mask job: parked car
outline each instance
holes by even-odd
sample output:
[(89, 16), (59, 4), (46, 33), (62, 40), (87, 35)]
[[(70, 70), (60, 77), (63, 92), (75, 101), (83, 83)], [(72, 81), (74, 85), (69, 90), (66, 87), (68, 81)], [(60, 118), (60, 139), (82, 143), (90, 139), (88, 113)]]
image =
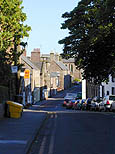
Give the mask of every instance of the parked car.
[(81, 110), (81, 99), (76, 105), (75, 109), (80, 110)]
[(99, 104), (102, 100), (102, 98), (96, 96), (92, 99), (91, 103), (90, 110), (95, 110), (95, 111), (99, 110)]
[(81, 99), (77, 105), (77, 109), (80, 110), (82, 109), (82, 106), (85, 101), (86, 101), (86, 99), (82, 99), (82, 101)]
[(86, 108), (86, 110), (90, 110), (91, 104), (92, 99), (91, 98), (87, 98), (86, 103), (87, 103)]
[(82, 106), (81, 104), (81, 109), (84, 110), (86, 110), (87, 106), (87, 104), (86, 99), (81, 100), (83, 101)]
[(95, 96), (91, 101), (90, 110), (94, 110), (95, 112), (96, 108), (96, 105), (97, 97)]
[(90, 110), (93, 111), (93, 110), (96, 111), (95, 109), (96, 107), (96, 103), (94, 102), (92, 102), (90, 106)]
[(77, 102), (77, 100), (71, 100), (66, 104), (66, 108), (69, 109), (74, 109), (73, 106), (73, 104)]
[(76, 100), (77, 98), (77, 93), (67, 93), (65, 97), (64, 96), (64, 101), (62, 105), (65, 106), (67, 105), (67, 102), (68, 104), (70, 100)]
[(67, 101), (65, 99), (62, 105), (64, 106), (62, 107), (66, 107)]
[(115, 101), (113, 101), (111, 105), (110, 111), (115, 111)]
[(101, 102), (99, 104), (99, 111), (103, 111), (101, 110), (108, 111), (114, 111), (115, 109), (115, 95), (108, 95), (106, 96), (105, 96)]
[(98, 110), (100, 111), (105, 110), (104, 102), (102, 100), (99, 104), (99, 109)]
[(78, 99), (74, 102), (76, 103), (73, 103), (73, 109), (75, 109), (76, 111), (78, 104), (79, 102), (80, 104), (80, 99)]
[(95, 102), (95, 106), (96, 104), (95, 109), (97, 111), (99, 111), (99, 106), (103, 99), (101, 97), (97, 97), (97, 100)]
[(105, 107), (105, 111), (107, 111), (110, 110), (108, 111), (112, 110), (112, 106), (114, 106), (112, 104), (115, 100), (115, 95), (108, 95), (103, 98), (103, 102)]

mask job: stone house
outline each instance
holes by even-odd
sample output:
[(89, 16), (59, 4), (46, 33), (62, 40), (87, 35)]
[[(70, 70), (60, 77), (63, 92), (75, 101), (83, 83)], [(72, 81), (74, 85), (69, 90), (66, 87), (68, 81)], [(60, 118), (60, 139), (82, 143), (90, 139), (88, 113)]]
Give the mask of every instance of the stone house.
[(25, 79), (24, 77), (21, 78), (23, 85), (22, 83), (22, 87), (23, 87), (25, 88), (21, 88), (25, 91), (26, 101), (27, 103), (31, 102), (31, 103), (33, 102), (34, 103), (38, 101), (40, 101), (40, 68), (38, 67), (34, 64), (33, 64), (31, 60), (26, 57), (22, 55), (21, 58), (21, 62), (24, 66), (22, 68), (22, 74), (25, 70), (26, 69), (30, 71), (30, 77), (29, 79)]
[(67, 89), (71, 84), (71, 79), (70, 74), (67, 67), (59, 60), (59, 55), (57, 54), (52, 53), (48, 54), (40, 54), (40, 49), (34, 49), (31, 53), (31, 60), (36, 64), (41, 62), (42, 64), (42, 66), (40, 75), (41, 81), (40, 79), (40, 84), (42, 88), (42, 92), (45, 97), (46, 98), (52, 95), (52, 94), (56, 94), (56, 91), (59, 90)]
[(40, 70), (40, 99), (42, 100), (43, 99), (47, 99), (47, 98), (50, 94), (50, 77), (48, 73), (47, 75), (47, 65), (45, 61), (41, 61), (40, 58), (40, 50), (41, 49), (38, 48), (34, 49), (31, 53), (31, 57), (30, 58), (32, 62), (33, 63), (37, 66), (39, 66)]
[(77, 69), (75, 65), (75, 61), (74, 58), (70, 58), (68, 59), (62, 59), (62, 61), (65, 65), (66, 66), (67, 66), (70, 72), (71, 78), (72, 76), (72, 81), (75, 79), (80, 79), (81, 80), (82, 79), (81, 70)]
[(68, 89), (71, 85), (71, 78), (68, 68), (60, 61), (52, 60), (50, 66), (49, 70), (50, 74), (52, 72), (57, 72), (58, 74), (58, 88), (57, 86), (58, 90), (60, 89), (61, 90)]
[(68, 69), (63, 63), (64, 62), (60, 61), (60, 55), (56, 53), (55, 55), (52, 51), (49, 55), (47, 54), (44, 55), (44, 54), (41, 55), (41, 59), (42, 61), (46, 61), (46, 67), (47, 73), (49, 73), (52, 78), (51, 74), (55, 74), (55, 85), (56, 83), (55, 87), (57, 87), (57, 90), (63, 90), (69, 88), (71, 85), (71, 78), (70, 73)]
[(57, 72), (51, 72), (50, 75), (50, 96), (55, 95), (57, 92), (57, 90), (59, 86), (59, 73)]

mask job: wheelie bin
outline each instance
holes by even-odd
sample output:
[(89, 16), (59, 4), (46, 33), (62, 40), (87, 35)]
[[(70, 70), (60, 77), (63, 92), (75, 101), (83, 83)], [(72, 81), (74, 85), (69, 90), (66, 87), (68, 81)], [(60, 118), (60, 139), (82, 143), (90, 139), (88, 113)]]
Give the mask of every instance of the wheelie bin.
[(12, 118), (20, 118), (22, 115), (23, 109), (23, 105), (16, 102), (11, 101), (7, 101), (6, 103), (8, 106), (9, 111), (11, 119)]

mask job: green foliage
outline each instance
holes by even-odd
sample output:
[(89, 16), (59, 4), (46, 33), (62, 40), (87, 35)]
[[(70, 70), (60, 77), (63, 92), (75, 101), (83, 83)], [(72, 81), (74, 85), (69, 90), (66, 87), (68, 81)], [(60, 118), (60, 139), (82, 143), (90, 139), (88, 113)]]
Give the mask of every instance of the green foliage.
[(68, 29), (69, 31), (69, 35), (63, 39), (59, 41), (60, 44), (64, 44), (64, 46), (62, 56), (66, 58), (74, 57), (75, 59), (75, 63), (78, 67), (79, 68), (84, 70), (83, 75), (83, 77), (89, 80), (93, 77), (95, 82), (99, 82), (103, 81), (108, 78), (108, 74), (113, 74), (115, 70), (115, 1), (113, 0), (82, 0), (77, 4), (79, 5), (72, 10), (72, 11), (64, 13), (62, 17), (66, 19), (62, 25), (61, 29)]
[[(23, 24), (26, 19), (27, 18), (25, 13), (22, 12), (23, 9), (22, 4), (22, 0), (1, 0), (0, 3), (0, 62), (7, 64), (20, 65), (19, 62), (19, 58), (23, 51), (26, 44), (22, 41), (24, 37), (28, 37), (29, 36), (28, 32), (32, 29), (28, 26)], [(2, 69), (1, 67), (0, 69)]]
[(76, 78), (72, 81), (76, 82), (74, 81), (80, 82), (80, 79)]

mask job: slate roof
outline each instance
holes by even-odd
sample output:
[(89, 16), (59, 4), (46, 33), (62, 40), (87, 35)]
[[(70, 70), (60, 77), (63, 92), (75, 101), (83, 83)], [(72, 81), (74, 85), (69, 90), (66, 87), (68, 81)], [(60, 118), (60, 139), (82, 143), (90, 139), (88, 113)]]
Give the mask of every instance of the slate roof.
[(74, 63), (75, 61), (75, 59), (74, 58), (70, 58), (68, 59), (62, 59), (63, 63)]
[(49, 58), (50, 56), (50, 54), (42, 54), (41, 57), (45, 57)]
[(60, 76), (60, 73), (56, 72), (51, 72), (50, 75), (52, 77), (56, 77)]
[(38, 68), (35, 64), (33, 64), (31, 60), (30, 60), (26, 57), (22, 55), (21, 58), (24, 62), (28, 64), (31, 68), (35, 69), (39, 69)]
[(42, 69), (42, 62), (32, 62), (36, 67), (40, 69), (41, 72)]
[(60, 61), (55, 61), (56, 64), (63, 70), (68, 70), (68, 68)]

